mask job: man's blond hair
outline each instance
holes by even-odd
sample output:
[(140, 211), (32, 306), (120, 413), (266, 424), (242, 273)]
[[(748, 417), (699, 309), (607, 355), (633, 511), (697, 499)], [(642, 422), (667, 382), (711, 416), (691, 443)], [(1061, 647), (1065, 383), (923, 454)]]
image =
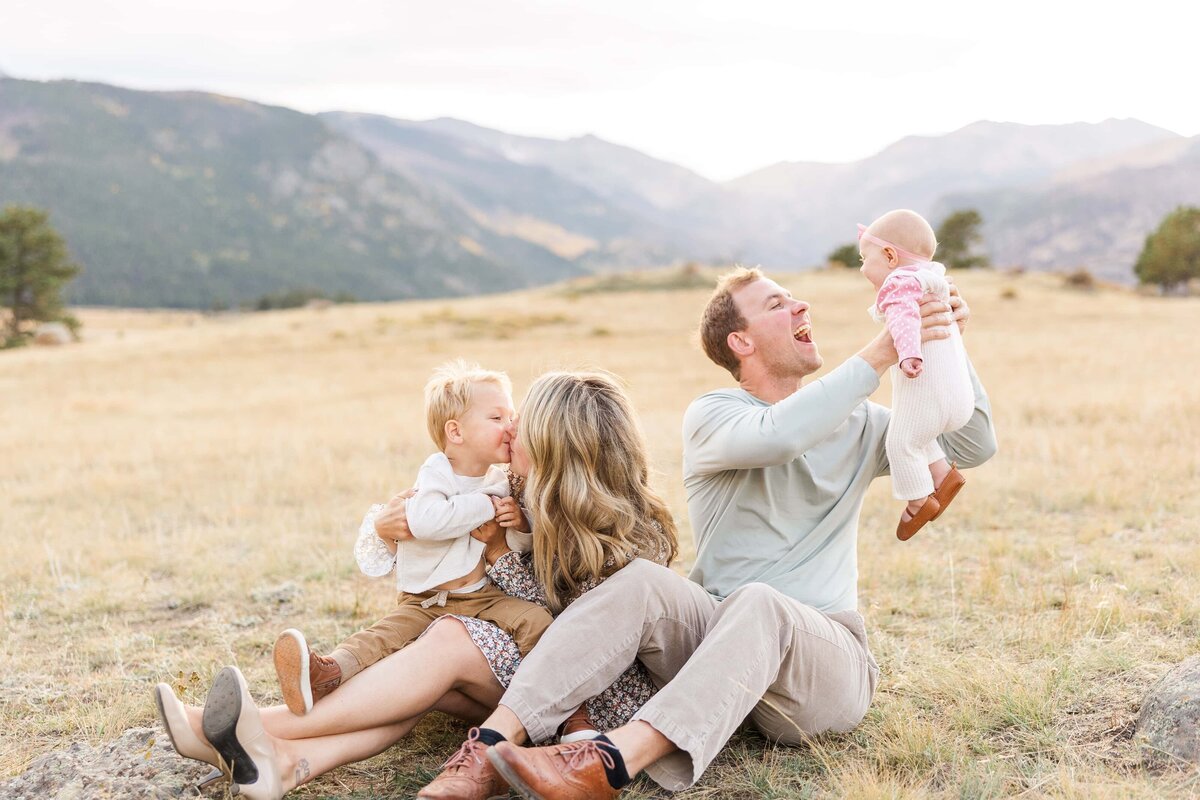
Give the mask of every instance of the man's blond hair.
[(476, 383), (493, 383), (511, 397), (512, 385), (508, 376), (502, 372), (483, 369), (479, 364), (460, 359), (455, 359), (436, 368), (424, 389), (426, 420), (429, 433), (439, 449), (445, 451), (447, 444), (446, 423), (461, 418), (470, 406)]
[(740, 363), (728, 344), (729, 333), (746, 329), (747, 321), (734, 302), (733, 293), (744, 286), (765, 277), (758, 267), (748, 268), (737, 264), (734, 269), (720, 276), (716, 287), (703, 312), (700, 327), (700, 340), (705, 353), (713, 362), (729, 371), (736, 380), (740, 380)]

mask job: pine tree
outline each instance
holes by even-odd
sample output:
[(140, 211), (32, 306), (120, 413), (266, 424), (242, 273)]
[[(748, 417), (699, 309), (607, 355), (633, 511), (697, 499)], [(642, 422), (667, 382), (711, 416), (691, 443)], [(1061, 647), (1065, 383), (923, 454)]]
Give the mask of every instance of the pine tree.
[(972, 254), (976, 247), (982, 243), (982, 235), (979, 229), (982, 224), (982, 218), (977, 210), (969, 209), (952, 212), (940, 225), (936, 232), (938, 244), (937, 259), (947, 267), (963, 269), (989, 266), (989, 259), (984, 254)]
[(79, 323), (64, 312), (60, 294), (61, 286), (80, 272), (80, 267), (71, 261), (65, 242), (49, 223), (48, 212), (29, 206), (8, 206), (0, 215), (0, 308), (7, 311), (5, 346), (11, 346), (22, 343), (29, 332), (24, 329), (27, 323), (41, 321), (62, 321), (75, 331)]
[(1143, 284), (1157, 284), (1167, 293), (1177, 286), (1186, 284), (1190, 278), (1200, 278), (1200, 208), (1190, 207), (1180, 207), (1166, 216), (1156, 231), (1148, 236), (1143, 249), (1135, 265), (1135, 273)]
[(827, 256), (827, 261), (831, 264), (839, 264), (844, 267), (858, 267), (860, 263), (860, 259), (859, 248), (857, 244), (852, 243), (838, 247)]

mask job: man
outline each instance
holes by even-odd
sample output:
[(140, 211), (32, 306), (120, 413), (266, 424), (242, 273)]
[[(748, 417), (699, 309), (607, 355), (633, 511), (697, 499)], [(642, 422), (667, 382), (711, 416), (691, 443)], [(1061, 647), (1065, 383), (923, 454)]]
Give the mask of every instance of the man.
[[(888, 471), (884, 442), (889, 410), (866, 400), (897, 355), (886, 329), (857, 354), (822, 379), (802, 385), (822, 364), (807, 306), (757, 270), (739, 268), (721, 278), (701, 320), (701, 340), (709, 359), (729, 370), (741, 388), (711, 392), (694, 401), (684, 416), (684, 479), (699, 551), (690, 581), (649, 562), (638, 559), (572, 603), (525, 659), (498, 707), (419, 797), (482, 799), (504, 794), (506, 782), (528, 798), (611, 798), (642, 769), (666, 789), (679, 790), (692, 785), (745, 718), (776, 742), (797, 743), (809, 734), (853, 729), (865, 715), (879, 676), (857, 608), (856, 523), (869, 482)], [(626, 725), (594, 740), (542, 748), (516, 746), (519, 742), (547, 740), (572, 710), (608, 685), (637, 657), (662, 689)], [(986, 461), (996, 450), (987, 397), (972, 370), (976, 410), (967, 426), (938, 440), (949, 458), (968, 468)], [(951, 317), (964, 325), (969, 311), (956, 295), (949, 308), (937, 301), (923, 303), (923, 340), (946, 338)]]

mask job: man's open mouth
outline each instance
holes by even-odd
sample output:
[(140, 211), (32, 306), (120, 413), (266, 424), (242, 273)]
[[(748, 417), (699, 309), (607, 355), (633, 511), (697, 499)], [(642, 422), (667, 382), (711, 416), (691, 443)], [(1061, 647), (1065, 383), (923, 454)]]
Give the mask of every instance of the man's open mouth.
[(795, 340), (805, 343), (812, 343), (811, 334), (811, 325), (805, 324), (797, 327), (794, 331), (793, 336)]

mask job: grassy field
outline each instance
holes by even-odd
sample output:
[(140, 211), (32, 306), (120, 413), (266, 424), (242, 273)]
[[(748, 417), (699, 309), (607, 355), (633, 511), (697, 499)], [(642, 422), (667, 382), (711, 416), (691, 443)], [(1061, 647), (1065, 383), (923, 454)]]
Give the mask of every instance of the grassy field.
[[(462, 354), (511, 373), (519, 399), (534, 376), (549, 368), (600, 366), (624, 376), (643, 418), (660, 486), (682, 524), (684, 571), (693, 552), (680, 478), (680, 418), (691, 398), (730, 381), (700, 353), (693, 334), (706, 289), (642, 291), (615, 283), (610, 291), (547, 290), (495, 297), (228, 316), (82, 310), (86, 339), (77, 346), (0, 353), (0, 665), (0, 777), (74, 739), (99, 742), (154, 719), (150, 687), (174, 679), (197, 701), (220, 665), (240, 664), (261, 701), (277, 700), (268, 650), (280, 629), (298, 624), (325, 648), (388, 609), (392, 588), (357, 575), (350, 549), (364, 507), (406, 486), (430, 449), (421, 415), (420, 388), (433, 365)], [(793, 749), (770, 749), (751, 733), (739, 735), (688, 798), (827, 797), (1182, 797), (1200, 794), (1198, 773), (1149, 775), (1138, 769), (1131, 731), (1142, 695), (1176, 662), (1200, 651), (1200, 322), (1200, 300), (1144, 298), (1122, 290), (1072, 291), (1051, 276), (980, 273), (957, 276), (974, 312), (966, 343), (993, 402), (1001, 454), (973, 474), (951, 513), (907, 544), (892, 536), (899, 507), (879, 480), (864, 505), (860, 535), (861, 605), (884, 676), (871, 711), (858, 730)], [(439, 717), (375, 760), (337, 771), (297, 794), (315, 797), (410, 797), (461, 740), (462, 726)], [(865, 312), (872, 290), (854, 271), (783, 276), (780, 281), (814, 304), (814, 333), (830, 369), (857, 350), (876, 330)], [(630, 796), (656, 796), (644, 782)]]

